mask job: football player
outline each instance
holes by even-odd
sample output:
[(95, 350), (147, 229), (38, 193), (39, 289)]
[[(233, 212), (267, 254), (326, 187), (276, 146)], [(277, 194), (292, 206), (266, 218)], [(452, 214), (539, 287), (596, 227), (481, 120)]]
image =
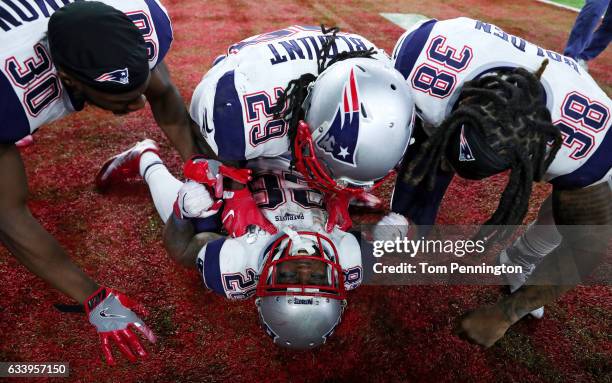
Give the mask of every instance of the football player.
[(56, 288), (85, 305), (87, 315), (100, 334), (105, 355), (109, 363), (114, 363), (110, 350), (110, 343), (117, 342), (121, 350), (131, 361), (147, 354), (130, 329), (135, 326), (144, 332), (150, 341), (155, 337), (129, 308), (129, 300), (121, 294), (100, 286), (81, 271), (71, 260), (59, 244), (30, 213), (27, 204), (27, 182), (23, 162), (14, 143), (37, 130), (41, 126), (83, 108), (86, 102), (119, 115), (141, 109), (148, 100), (157, 122), (186, 159), (194, 150), (187, 110), (177, 90), (172, 83), (163, 61), (172, 40), (172, 29), (166, 10), (157, 0), (65, 1), (61, 2), (23, 0), (4, 2), (0, 7), (0, 115), (1, 121), (0, 136), (0, 238), (13, 255), (28, 268)]
[[(255, 296), (262, 326), (278, 345), (295, 349), (310, 349), (323, 344), (339, 323), (346, 304), (346, 292), (361, 284), (363, 274), (360, 247), (356, 237), (335, 227), (329, 234), (325, 230), (326, 215), (322, 193), (309, 187), (302, 176), (289, 168), (289, 160), (281, 158), (251, 160), (246, 165), (253, 173), (242, 172), (250, 179), (247, 185), (261, 212), (278, 231), (274, 235), (253, 225), (244, 235), (229, 237), (221, 234), (220, 213), (221, 204), (216, 197), (221, 179), (212, 174), (225, 174), (204, 158), (192, 159), (185, 164), (184, 171), (189, 180), (183, 183), (172, 176), (159, 158), (157, 146), (150, 140), (146, 140), (109, 160), (113, 165), (104, 165), (97, 179), (99, 183), (116, 182), (140, 173), (149, 187), (154, 203), (161, 218), (166, 224), (164, 232), (164, 244), (170, 257), (182, 265), (199, 270), (207, 288), (231, 300), (240, 300)], [(234, 192), (223, 191), (224, 199), (231, 198)], [(242, 215), (244, 211), (236, 211), (231, 214)], [(237, 179), (242, 175), (235, 173), (231, 176)]]
[(507, 329), (529, 312), (540, 317), (542, 305), (553, 301), (591, 271), (605, 253), (611, 235), (612, 211), (611, 171), (612, 163), (611, 101), (590, 76), (573, 60), (509, 34), (494, 25), (466, 17), (443, 21), (424, 21), (402, 35), (393, 52), (394, 65), (403, 75), (411, 89), (424, 130), (416, 134), (418, 150), (411, 150), (394, 193), (392, 211), (409, 216), (416, 223), (430, 225), (434, 223), (440, 201), (454, 172), (467, 179), (481, 179), (510, 170), (509, 180), (496, 211), (481, 229), (482, 236), (502, 238), (512, 233), (511, 225), (520, 225), (526, 214), (533, 181), (546, 181), (553, 185), (552, 195), (543, 204), (537, 221), (509, 248), (500, 255), (500, 263), (523, 265), (525, 274), (510, 281), (512, 293), (492, 307), (479, 309), (467, 315), (461, 322), (461, 330), (471, 340), (488, 347), (501, 338)]
[[(292, 162), (312, 186), (324, 191), (330, 218), (326, 226), (329, 232), (336, 224), (344, 230), (352, 225), (346, 209), (351, 198), (370, 199), (363, 191), (373, 189), (393, 170), (405, 152), (411, 132), (413, 109), (401, 107), (412, 103), (407, 86), (392, 65), (387, 55), (362, 36), (316, 27), (292, 26), (285, 29), (253, 36), (229, 47), (226, 55), (219, 57), (194, 91), (190, 109), (191, 116), (200, 128), (199, 141), (211, 147), (218, 159), (226, 163), (292, 154)], [(246, 225), (226, 224), (227, 229), (240, 235), (246, 232)], [(242, 205), (242, 209), (257, 210), (251, 201)], [(253, 200), (247, 192), (242, 198)]]

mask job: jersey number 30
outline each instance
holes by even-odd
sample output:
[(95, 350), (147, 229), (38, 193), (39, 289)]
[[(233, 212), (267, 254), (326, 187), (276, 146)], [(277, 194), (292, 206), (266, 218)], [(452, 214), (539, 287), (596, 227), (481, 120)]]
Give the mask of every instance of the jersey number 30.
[(9, 57), (5, 63), (5, 70), (13, 84), (19, 88), (24, 89), (23, 102), (28, 113), (33, 117), (35, 117), (52, 102), (60, 97), (61, 91), (59, 80), (56, 74), (51, 71), (53, 65), (49, 53), (43, 45), (39, 43), (34, 46), (35, 56), (27, 59), (20, 63), (15, 57)]

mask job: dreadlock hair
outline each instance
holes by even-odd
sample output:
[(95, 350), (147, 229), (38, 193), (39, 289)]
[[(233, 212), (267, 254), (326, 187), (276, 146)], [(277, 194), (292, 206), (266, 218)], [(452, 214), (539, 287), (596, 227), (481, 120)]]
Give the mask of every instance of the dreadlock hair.
[(337, 27), (327, 28), (321, 23), (321, 31), (326, 38), (322, 45), (320, 52), (317, 58), (317, 76), (310, 73), (304, 74), (298, 78), (290, 81), (278, 98), (274, 112), (274, 119), (281, 118), (288, 122), (288, 135), (292, 156), (292, 165), (295, 158), (295, 148), (293, 144), (297, 133), (297, 126), (300, 120), (304, 119), (305, 114), (302, 108), (302, 105), (308, 94), (308, 88), (310, 84), (314, 82), (323, 71), (336, 62), (359, 57), (371, 58), (376, 53), (373, 47), (366, 50), (359, 51), (341, 52), (334, 55), (331, 54), (332, 48), (336, 43), (336, 39), (340, 29)]
[(551, 116), (543, 102), (544, 94), (539, 79), (548, 62), (546, 59), (535, 75), (520, 67), (509, 72), (499, 72), (466, 82), (458, 100), (457, 109), (448, 117), (442, 123), (422, 146), (412, 162), (407, 167), (403, 177), (404, 181), (413, 186), (423, 183), (429, 190), (433, 189), (436, 173), (446, 152), (450, 140), (465, 124), (477, 130), (491, 149), (511, 170), (509, 180), (499, 202), (497, 209), (481, 228), (478, 237), (490, 239), (494, 237), (505, 238), (514, 232), (509, 228), (496, 229), (491, 225), (520, 225), (527, 211), (532, 188), (532, 181), (540, 181), (560, 148), (562, 141), (560, 132), (551, 122)]

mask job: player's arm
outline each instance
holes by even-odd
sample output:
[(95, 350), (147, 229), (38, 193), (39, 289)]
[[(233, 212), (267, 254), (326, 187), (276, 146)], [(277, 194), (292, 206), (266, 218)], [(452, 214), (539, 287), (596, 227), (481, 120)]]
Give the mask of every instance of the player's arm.
[[(0, 224), (0, 240), (18, 260), (32, 272), (49, 283), (55, 288), (79, 302), (84, 302), (86, 314), (90, 322), (96, 329), (100, 337), (104, 355), (110, 365), (116, 364), (111, 349), (111, 343), (116, 343), (120, 351), (131, 361), (135, 361), (138, 356), (144, 357), (148, 354), (130, 329), (137, 328), (150, 342), (155, 342), (155, 337), (152, 332), (137, 315), (129, 309), (136, 304), (123, 294), (114, 290), (99, 286), (84, 273), (68, 256), (58, 243), (40, 224), (31, 214), (26, 204), (28, 191), (25, 170), (20, 154), (14, 145), (0, 145)], [(108, 316), (100, 316), (103, 309)]]
[(54, 287), (79, 302), (83, 302), (100, 287), (86, 275), (68, 256), (57, 241), (49, 234), (31, 214), (26, 203), (28, 192), (27, 180), (23, 163), (19, 152), (15, 146), (2, 144), (0, 148), (0, 171), (2, 175), (0, 179), (0, 239), (14, 256), (29, 270), (49, 283)]
[(164, 229), (163, 236), (163, 243), (170, 257), (178, 263), (186, 267), (195, 267), (198, 254), (202, 248), (208, 243), (223, 236), (219, 234), (211, 232), (195, 233), (193, 224), (189, 220), (177, 218), (173, 213), (168, 220)]
[(486, 346), (490, 346), (503, 336), (506, 330), (529, 312), (553, 301), (588, 276), (599, 263), (605, 254), (612, 236), (612, 190), (607, 182), (587, 188), (569, 191), (553, 190), (553, 207), (555, 222), (563, 238), (559, 247), (545, 257), (524, 286), (492, 307), (477, 310), (467, 315), (462, 321), (461, 328), (471, 340)]
[(197, 145), (194, 136), (194, 124), (189, 115), (183, 100), (178, 90), (171, 80), (169, 72), (165, 64), (162, 62), (155, 67), (151, 72), (150, 82), (145, 94), (150, 105), (155, 119), (160, 128), (162, 129), (172, 144), (179, 152), (184, 161), (195, 154), (202, 152), (209, 158), (214, 158), (214, 153), (208, 149), (207, 145), (198, 142)]

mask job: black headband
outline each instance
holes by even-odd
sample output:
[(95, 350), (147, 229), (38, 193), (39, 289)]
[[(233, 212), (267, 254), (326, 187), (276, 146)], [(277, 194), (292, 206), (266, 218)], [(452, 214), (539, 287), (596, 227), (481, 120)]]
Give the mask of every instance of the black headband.
[(143, 36), (133, 22), (122, 12), (101, 2), (85, 1), (70, 4), (58, 10), (51, 16), (48, 26), (48, 36), (50, 52), (55, 65), (94, 89), (108, 93), (126, 93), (138, 88), (146, 81), (149, 75), (149, 68), (146, 45)]
[(459, 176), (468, 179), (479, 180), (502, 172), (509, 169), (511, 165), (509, 160), (501, 156), (491, 148), (477, 128), (468, 123), (464, 123), (450, 138), (446, 150), (446, 155), (447, 159)]

